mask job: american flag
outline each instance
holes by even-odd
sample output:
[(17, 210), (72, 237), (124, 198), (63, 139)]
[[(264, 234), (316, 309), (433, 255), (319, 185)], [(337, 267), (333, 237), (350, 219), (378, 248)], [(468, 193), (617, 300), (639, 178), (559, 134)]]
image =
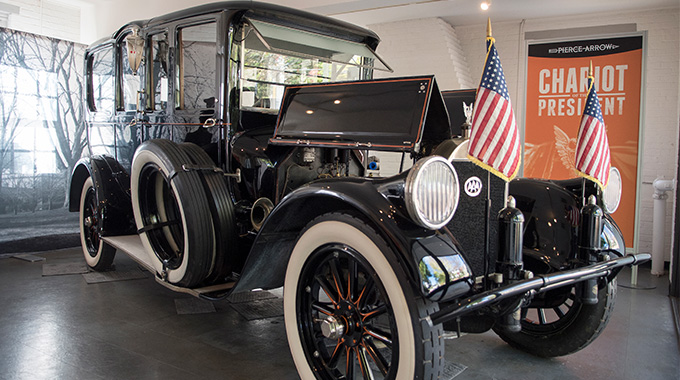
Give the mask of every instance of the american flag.
[(594, 181), (603, 188), (607, 185), (609, 179), (610, 165), (610, 149), (598, 97), (594, 87), (594, 79), (591, 74), (588, 79), (588, 95), (578, 134), (576, 150), (576, 169), (580, 175)]
[(495, 45), (494, 37), (487, 37), (487, 55), (482, 79), (477, 92), (474, 108), (469, 145), (469, 158), (474, 162), (508, 182), (517, 175), (521, 161), (521, 151), (519, 134), (511, 104), (504, 75)]

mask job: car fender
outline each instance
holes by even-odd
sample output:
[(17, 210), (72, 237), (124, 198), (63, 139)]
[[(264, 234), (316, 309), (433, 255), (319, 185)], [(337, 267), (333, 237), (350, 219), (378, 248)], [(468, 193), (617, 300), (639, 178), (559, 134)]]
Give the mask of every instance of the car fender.
[(111, 156), (94, 156), (80, 159), (72, 172), (69, 194), (69, 211), (75, 212), (79, 211), (80, 197), (84, 183), (88, 177), (92, 177), (98, 204), (102, 207), (103, 214), (100, 227), (104, 236), (122, 235), (136, 233), (130, 197), (130, 177), (126, 170)]
[[(352, 213), (365, 220), (383, 237), (394, 253), (386, 258), (396, 267), (404, 271), (410, 283), (421, 292), (417, 262), (418, 258), (413, 255), (415, 243), (429, 238), (445, 239), (450, 242), (448, 236), (417, 226), (405, 216), (405, 211), (386, 198), (378, 189), (379, 182), (360, 178), (345, 178), (340, 180), (323, 180), (311, 183), (296, 190), (283, 199), (274, 209), (263, 225), (254, 243), (240, 279), (234, 291), (240, 291), (258, 288), (270, 289), (282, 286), (289, 257), (301, 230), (316, 217), (330, 212), (343, 211)], [(439, 255), (456, 253), (453, 243), (440, 245), (439, 250), (447, 252), (434, 252)]]
[[(510, 182), (509, 192), (517, 200), (517, 206), (523, 213), (525, 218), (523, 254), (526, 268), (537, 273), (547, 273), (557, 270), (565, 270), (569, 265), (569, 261), (576, 258), (576, 254), (578, 250), (578, 227), (580, 220), (581, 201), (577, 190), (561, 186), (565, 182), (522, 178)], [(610, 249), (616, 252), (621, 256), (625, 255), (625, 244), (620, 230), (611, 216), (605, 213), (603, 220), (604, 227), (601, 236), (604, 243), (603, 249)]]

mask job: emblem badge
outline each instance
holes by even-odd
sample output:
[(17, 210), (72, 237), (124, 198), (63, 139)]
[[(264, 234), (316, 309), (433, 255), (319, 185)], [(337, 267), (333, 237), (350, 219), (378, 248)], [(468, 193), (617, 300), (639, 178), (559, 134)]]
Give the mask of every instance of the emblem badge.
[(469, 178), (468, 178), (464, 185), (464, 188), (467, 195), (471, 197), (475, 197), (479, 195), (481, 192), (483, 186), (482, 182), (478, 177), (474, 176)]

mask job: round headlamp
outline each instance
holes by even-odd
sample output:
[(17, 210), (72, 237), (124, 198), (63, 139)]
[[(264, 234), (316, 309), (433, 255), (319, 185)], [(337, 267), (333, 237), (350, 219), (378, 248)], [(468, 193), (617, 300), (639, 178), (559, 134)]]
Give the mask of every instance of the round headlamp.
[(442, 228), (451, 220), (457, 207), (459, 199), (459, 186), (457, 174), (450, 162), (440, 156), (430, 156), (420, 160), (413, 166), (406, 179), (405, 186), (405, 202), (409, 214), (416, 223), (426, 228), (434, 230)]
[(615, 212), (619, 206), (621, 198), (622, 192), (622, 180), (621, 175), (618, 169), (612, 166), (610, 169), (609, 180), (607, 185), (603, 192), (603, 202), (605, 207), (605, 211), (611, 214)]

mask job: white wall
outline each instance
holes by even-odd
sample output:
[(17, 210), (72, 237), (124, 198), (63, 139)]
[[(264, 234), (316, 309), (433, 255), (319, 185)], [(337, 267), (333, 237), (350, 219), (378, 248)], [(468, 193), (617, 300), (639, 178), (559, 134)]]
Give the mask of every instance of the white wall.
[(80, 6), (71, 3), (67, 3), (57, 0), (3, 0), (4, 3), (10, 4), (19, 8), (19, 12), (9, 14), (7, 26), (12, 29), (61, 39), (71, 41), (80, 42), (81, 37), (80, 33), (81, 17)]
[(385, 58), (395, 73), (376, 72), (376, 77), (419, 75), (435, 74), (440, 90), (464, 88), (469, 88), (475, 86), (475, 82), (470, 75), (469, 65), (454, 28), (440, 18), (426, 18), (371, 25), (371, 29), (381, 36), (381, 43), (378, 48), (378, 53)]
[[(646, 81), (644, 85), (645, 98), (643, 109), (642, 165), (641, 170), (642, 184), (639, 190), (640, 204), (638, 211), (639, 233), (637, 246), (640, 252), (651, 252), (653, 204), (651, 183), (656, 177), (674, 178), (678, 159), (680, 67), (680, 8), (643, 11), (595, 14), (547, 19), (529, 19), (524, 21), (493, 23), (493, 33), (501, 59), (518, 123), (523, 119), (525, 90), (526, 52), (525, 32), (592, 27), (605, 25), (636, 24), (638, 31), (647, 31)], [(424, 27), (410, 28), (416, 20), (385, 24), (369, 25), (388, 44), (386, 49), (378, 48), (378, 52), (389, 62), (396, 61), (400, 63), (394, 76), (434, 72), (437, 76), (438, 63), (442, 54), (441, 49), (431, 51), (417, 46), (431, 38), (431, 32)], [(485, 53), (486, 24), (454, 27), (455, 33), (475, 83), (472, 87), (476, 87), (481, 74)], [(666, 244), (666, 260), (670, 260), (672, 226), (674, 221), (672, 201), (668, 201), (667, 211)], [(408, 56), (416, 49), (421, 53), (416, 60), (406, 61), (402, 55)], [(390, 45), (397, 43), (405, 54)], [(403, 35), (412, 35), (409, 40), (404, 39)], [(456, 89), (442, 85), (442, 89)], [(439, 83), (452, 83), (446, 80)]]

